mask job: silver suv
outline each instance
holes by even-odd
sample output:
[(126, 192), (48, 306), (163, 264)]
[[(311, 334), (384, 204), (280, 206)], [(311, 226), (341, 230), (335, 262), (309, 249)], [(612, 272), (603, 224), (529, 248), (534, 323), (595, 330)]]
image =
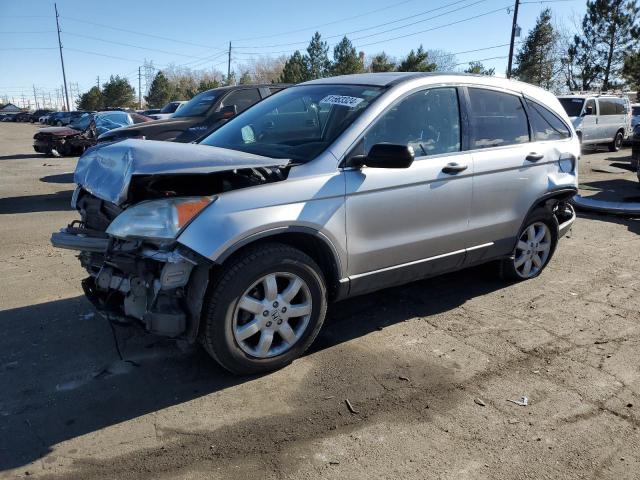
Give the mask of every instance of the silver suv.
[(574, 95), (560, 96), (559, 100), (569, 117), (582, 144), (587, 145), (607, 145), (610, 151), (615, 152), (621, 148), (625, 139), (631, 135), (631, 105), (628, 97), (617, 95), (594, 94), (590, 95)]
[(537, 277), (551, 259), (559, 238), (569, 229), (576, 216), (567, 201), (576, 193), (580, 144), (561, 105), (552, 94), (523, 83), (482, 76), (405, 73), (378, 73), (328, 78), (305, 83), (274, 94), (236, 117), (197, 145), (132, 139), (91, 148), (78, 161), (73, 205), (82, 217), (51, 237), (54, 246), (76, 250), (90, 276), (82, 283), (88, 299), (109, 319), (142, 323), (149, 332), (200, 342), (226, 369), (243, 375), (283, 367), (308, 349), (323, 324), (329, 302), (490, 261), (498, 261), (504, 276), (517, 281)]

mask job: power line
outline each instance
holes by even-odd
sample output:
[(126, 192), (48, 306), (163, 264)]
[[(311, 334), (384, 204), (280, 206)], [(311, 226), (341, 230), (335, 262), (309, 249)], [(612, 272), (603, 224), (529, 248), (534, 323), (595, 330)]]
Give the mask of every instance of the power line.
[(97, 37), (65, 31), (65, 35), (69, 35), (82, 38), (90, 39), (107, 43), (124, 46), (146, 50), (158, 52), (167, 54), (192, 58), (196, 58), (197, 59), (202, 57), (175, 52), (168, 51), (160, 49), (145, 47), (133, 44), (115, 41), (105, 39)]
[(480, 14), (456, 21), (434, 27), (416, 32), (411, 33), (390, 38), (365, 44), (358, 45), (359, 48), (363, 47), (387, 42), (416, 35), (436, 30), (458, 24), (477, 19), (488, 15), (493, 14), (506, 9), (509, 5), (499, 8)]
[(55, 47), (10, 47), (6, 48), (2, 47), (0, 50), (6, 51), (19, 50), (54, 50), (57, 48)]
[(321, 28), (327, 26), (352, 20), (361, 18), (361, 17), (389, 9), (411, 2), (412, 0), (406, 0), (392, 4), (388, 6), (366, 12), (360, 13), (357, 15), (336, 20), (322, 24), (279, 33), (259, 36), (241, 38), (232, 40), (239, 42), (249, 40), (261, 39), (287, 35), (294, 33), (298, 33)]
[[(370, 30), (401, 22), (409, 19), (414, 18), (446, 8), (468, 1), (469, 0), (458, 0), (448, 4), (412, 15), (408, 16), (392, 21), (379, 24), (369, 27), (359, 29), (342, 34), (323, 37), (325, 39), (337, 38), (352, 34)], [(431, 17), (426, 18), (390, 29), (360, 37), (360, 39), (386, 33), (437, 18), (453, 13), (486, 1), (488, 0), (478, 0), (472, 3)], [(309, 43), (306, 41), (302, 42), (295, 42), (261, 46), (249, 46), (235, 47), (238, 48), (273, 48), (283, 46), (299, 45)]]
[(70, 17), (65, 16), (64, 19), (96, 26), (104, 28), (133, 34), (168, 41), (210, 49), (219, 50), (225, 50), (225, 48), (185, 41), (173, 38), (136, 31), (115, 27), (86, 20)]

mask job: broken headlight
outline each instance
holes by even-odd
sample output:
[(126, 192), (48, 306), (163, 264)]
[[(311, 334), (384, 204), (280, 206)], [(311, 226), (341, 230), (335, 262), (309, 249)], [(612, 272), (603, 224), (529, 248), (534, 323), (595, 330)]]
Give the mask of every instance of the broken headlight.
[(115, 218), (107, 229), (107, 233), (115, 237), (126, 239), (141, 238), (153, 240), (170, 240), (175, 238), (183, 227), (216, 198), (207, 196), (205, 197), (182, 197), (148, 201), (142, 202), (127, 209)]

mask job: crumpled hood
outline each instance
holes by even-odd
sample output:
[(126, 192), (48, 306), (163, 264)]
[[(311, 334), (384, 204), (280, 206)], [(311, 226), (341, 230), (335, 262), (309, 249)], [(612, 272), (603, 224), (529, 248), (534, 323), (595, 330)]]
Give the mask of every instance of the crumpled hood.
[(107, 201), (120, 205), (126, 201), (131, 178), (136, 175), (173, 174), (205, 174), (231, 170), (264, 167), (277, 167), (289, 165), (290, 160), (276, 159), (211, 146), (148, 140), (128, 139), (119, 142), (100, 144), (87, 150), (78, 161), (74, 175), (74, 181), (93, 195)]
[(46, 127), (38, 130), (36, 134), (43, 134), (57, 136), (65, 136), (74, 135), (82, 132), (69, 127)]

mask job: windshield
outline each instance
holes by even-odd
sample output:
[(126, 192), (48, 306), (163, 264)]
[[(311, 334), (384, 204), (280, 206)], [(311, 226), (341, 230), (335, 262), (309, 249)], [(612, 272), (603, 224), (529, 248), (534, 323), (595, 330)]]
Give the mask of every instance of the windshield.
[(220, 95), (220, 93), (215, 91), (209, 91), (198, 94), (182, 106), (173, 116), (173, 118), (183, 117), (200, 116), (205, 115)]
[(559, 98), (559, 100), (566, 112), (569, 117), (576, 117), (580, 116), (584, 102), (584, 99), (580, 98)]
[(69, 125), (71, 128), (82, 131), (88, 128), (91, 120), (92, 115), (87, 113), (85, 113), (79, 117), (74, 119)]
[(161, 109), (160, 113), (174, 113), (180, 104), (179, 102), (170, 102)]
[(236, 150), (276, 158), (285, 158), (297, 161), (308, 161), (320, 154), (383, 92), (383, 88), (357, 85), (305, 85), (287, 89), (264, 100), (228, 122), (201, 142), (203, 144)]
[(640, 106), (633, 106), (632, 109), (632, 116), (640, 116)]

